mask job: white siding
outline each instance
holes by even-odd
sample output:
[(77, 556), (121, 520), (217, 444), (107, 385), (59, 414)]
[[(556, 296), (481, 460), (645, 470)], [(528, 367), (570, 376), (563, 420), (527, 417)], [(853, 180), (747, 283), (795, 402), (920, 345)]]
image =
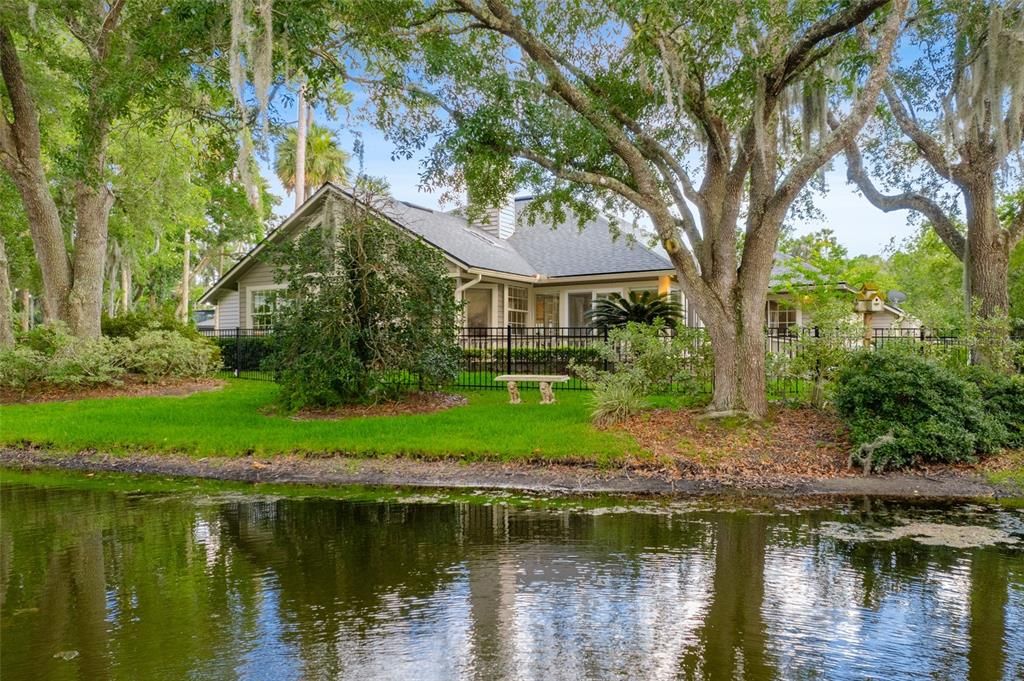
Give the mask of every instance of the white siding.
[(233, 329), (239, 326), (239, 293), (236, 291), (230, 291), (221, 297), (216, 304), (216, 329)]
[(877, 329), (886, 329), (896, 327), (898, 319), (894, 313), (887, 311), (880, 312), (876, 312), (871, 314), (871, 327)]
[(270, 288), (276, 285), (273, 266), (265, 262), (256, 262), (239, 280), (239, 289), (240, 303), (239, 318), (244, 328), (251, 328), (252, 324), (249, 314), (249, 308), (251, 301), (251, 292), (253, 288)]

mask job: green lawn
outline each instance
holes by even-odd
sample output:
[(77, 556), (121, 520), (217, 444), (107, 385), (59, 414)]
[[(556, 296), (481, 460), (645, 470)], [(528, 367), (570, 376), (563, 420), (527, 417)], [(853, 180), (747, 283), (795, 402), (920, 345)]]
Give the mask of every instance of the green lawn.
[(30, 443), (64, 450), (137, 451), (176, 451), (198, 456), (270, 455), (288, 453), (342, 453), (358, 455), (397, 455), (456, 456), (465, 458), (583, 460), (605, 463), (626, 455), (643, 453), (628, 434), (599, 431), (589, 424), (589, 392), (559, 391), (557, 405), (540, 405), (536, 390), (524, 390), (524, 405), (508, 405), (505, 391), (491, 390), (465, 391), (470, 404), (431, 414), (367, 417), (328, 421), (299, 421), (265, 414), (274, 403), (276, 384), (232, 379), (224, 389), (190, 396), (99, 399), (0, 407), (0, 444)]

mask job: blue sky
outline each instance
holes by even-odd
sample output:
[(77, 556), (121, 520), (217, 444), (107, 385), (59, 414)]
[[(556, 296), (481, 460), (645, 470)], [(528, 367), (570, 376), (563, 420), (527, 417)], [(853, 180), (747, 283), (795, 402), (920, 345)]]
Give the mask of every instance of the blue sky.
[[(824, 215), (824, 222), (796, 222), (797, 232), (801, 234), (829, 226), (852, 256), (862, 254), (881, 254), (895, 236), (897, 244), (916, 230), (907, 223), (907, 212), (884, 213), (876, 209), (846, 184), (844, 160), (840, 157), (834, 160), (832, 169), (825, 174), (829, 192), (815, 203)], [(340, 143), (354, 157), (349, 168), (354, 172), (358, 170), (353, 150), (357, 136), (361, 136), (364, 148), (363, 169), (366, 174), (387, 179), (395, 198), (432, 208), (453, 206), (440, 206), (440, 192), (423, 192), (419, 186), (420, 158), (392, 160), (394, 146), (384, 138), (383, 134), (368, 124), (356, 121), (354, 117), (344, 121), (328, 119), (319, 111), (316, 122), (334, 130)], [(264, 176), (269, 180), (271, 191), (282, 200), (276, 211), (282, 218), (291, 212), (294, 199), (286, 194), (267, 160), (263, 159), (260, 164)], [(286, 119), (294, 116), (294, 108), (278, 102), (278, 112)]]

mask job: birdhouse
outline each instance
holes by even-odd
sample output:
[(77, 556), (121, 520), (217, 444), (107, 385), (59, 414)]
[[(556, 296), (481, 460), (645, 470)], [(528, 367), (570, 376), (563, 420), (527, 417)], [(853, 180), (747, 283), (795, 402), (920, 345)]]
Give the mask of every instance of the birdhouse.
[(858, 293), (855, 301), (854, 310), (861, 313), (876, 312), (881, 312), (884, 308), (885, 302), (884, 295), (878, 289), (869, 284), (865, 284)]

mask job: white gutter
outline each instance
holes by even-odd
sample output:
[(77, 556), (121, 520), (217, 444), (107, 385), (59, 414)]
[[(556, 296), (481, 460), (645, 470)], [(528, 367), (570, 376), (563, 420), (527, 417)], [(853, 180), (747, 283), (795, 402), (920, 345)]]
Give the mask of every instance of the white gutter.
[(486, 276), (494, 278), (525, 283), (535, 283), (547, 279), (542, 275), (537, 274), (531, 275), (521, 275), (491, 270), (484, 268), (470, 267), (466, 269), (468, 274), (474, 274), (480, 276)]
[(455, 290), (455, 294), (459, 295), (469, 288), (477, 284), (482, 280), (483, 276), (482, 274), (477, 274), (475, 278), (465, 283), (458, 286)]

